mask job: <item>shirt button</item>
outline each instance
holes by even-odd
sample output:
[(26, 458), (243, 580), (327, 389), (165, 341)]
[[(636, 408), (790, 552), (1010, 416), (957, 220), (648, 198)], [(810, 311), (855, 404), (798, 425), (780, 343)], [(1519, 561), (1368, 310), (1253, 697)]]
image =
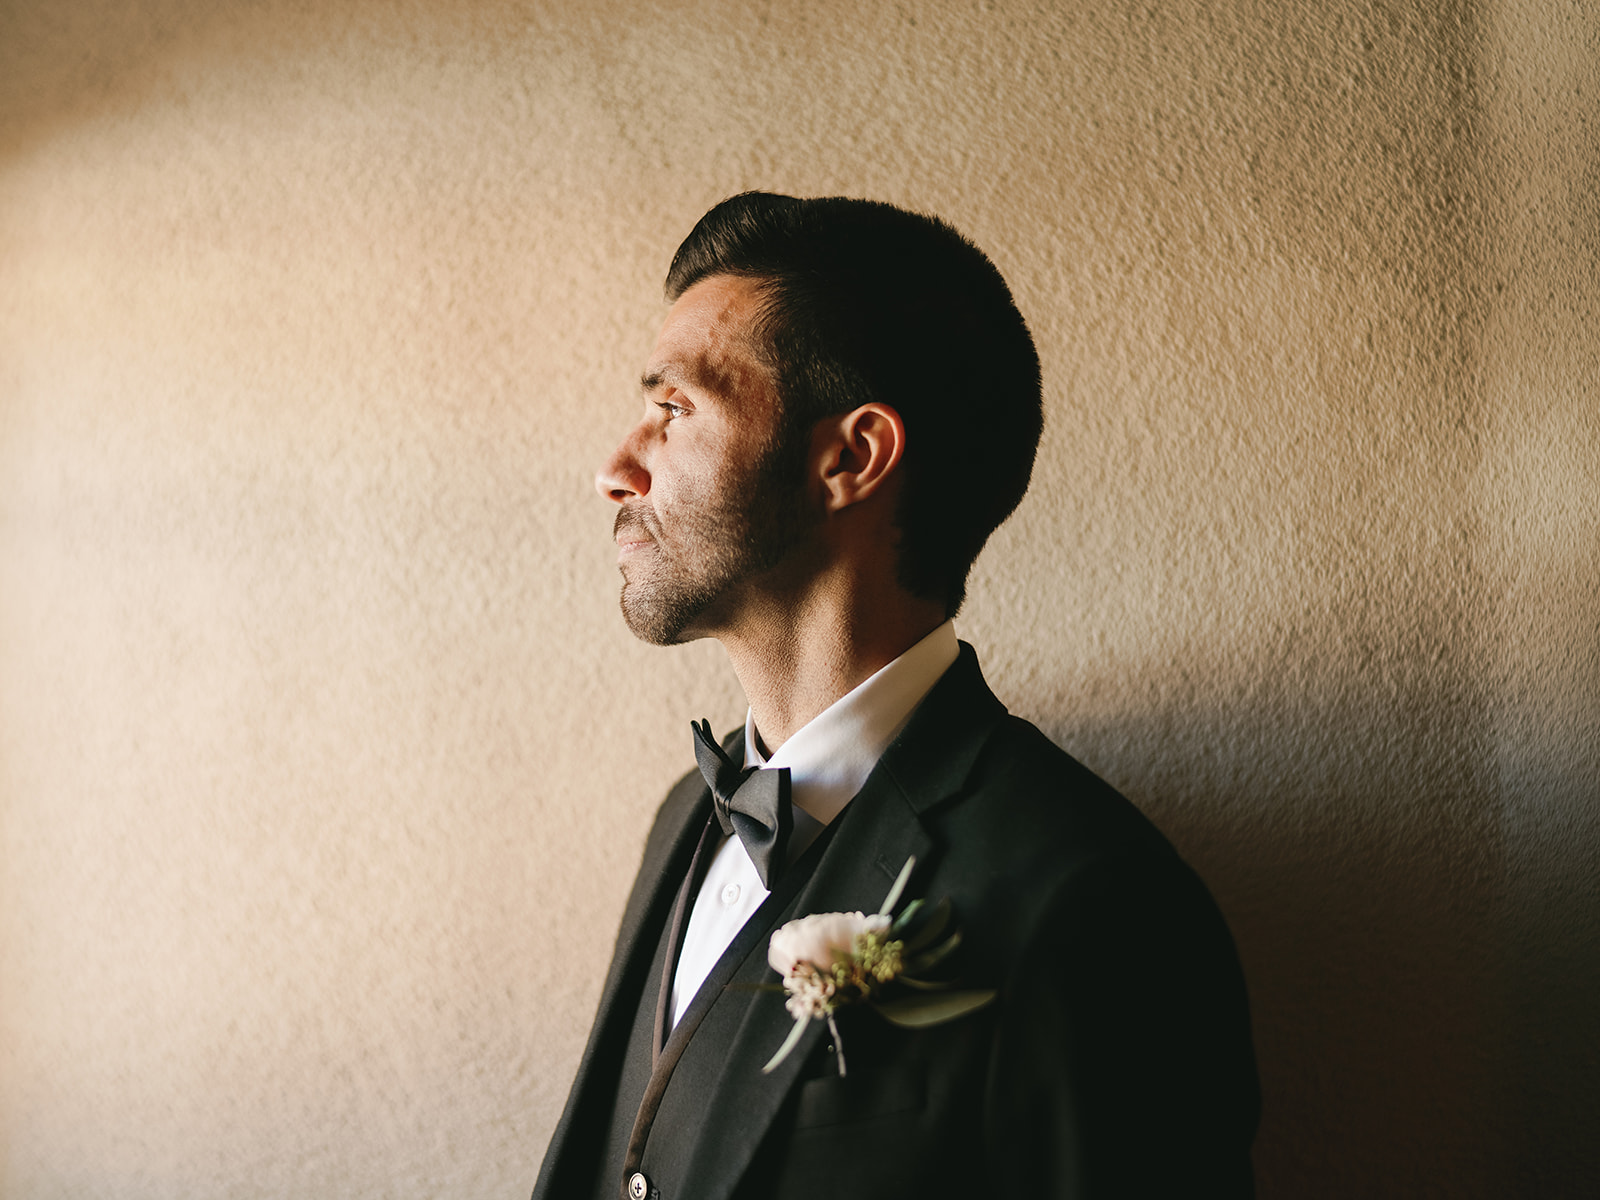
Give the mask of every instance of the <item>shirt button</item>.
[(631, 1200), (645, 1200), (649, 1192), (649, 1182), (646, 1176), (640, 1172), (634, 1172), (628, 1180), (628, 1194)]
[(729, 883), (722, 890), (720, 898), (722, 903), (726, 906), (730, 906), (734, 904), (738, 901), (741, 894), (741, 889), (739, 884), (735, 883)]

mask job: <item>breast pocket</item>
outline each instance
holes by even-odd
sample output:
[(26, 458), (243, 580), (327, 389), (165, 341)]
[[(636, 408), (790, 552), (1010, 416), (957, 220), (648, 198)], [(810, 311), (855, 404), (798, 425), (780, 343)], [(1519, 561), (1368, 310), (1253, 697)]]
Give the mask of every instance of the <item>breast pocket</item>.
[(826, 1076), (808, 1081), (801, 1086), (795, 1117), (795, 1129), (813, 1129), (842, 1124), (861, 1125), (900, 1114), (916, 1114), (924, 1108), (926, 1101), (925, 1081), (921, 1073), (904, 1070), (882, 1069), (852, 1073), (844, 1077)]

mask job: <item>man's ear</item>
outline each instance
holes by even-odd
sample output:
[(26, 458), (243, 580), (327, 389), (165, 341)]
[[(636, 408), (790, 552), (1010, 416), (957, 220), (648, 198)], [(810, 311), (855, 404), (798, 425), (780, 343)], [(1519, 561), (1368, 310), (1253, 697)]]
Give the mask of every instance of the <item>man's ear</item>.
[(822, 419), (813, 429), (813, 462), (817, 464), (825, 512), (836, 512), (870, 498), (888, 484), (902, 458), (906, 443), (905, 427), (898, 411), (887, 405), (875, 402), (863, 405), (847, 413)]

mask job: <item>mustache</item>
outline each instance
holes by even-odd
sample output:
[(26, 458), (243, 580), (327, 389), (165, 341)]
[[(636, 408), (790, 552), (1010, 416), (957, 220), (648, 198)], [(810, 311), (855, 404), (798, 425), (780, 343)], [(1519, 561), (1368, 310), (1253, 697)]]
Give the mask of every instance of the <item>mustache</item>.
[(652, 513), (642, 506), (623, 506), (618, 510), (614, 526), (614, 540), (619, 540), (624, 532), (645, 537), (659, 544), (659, 531)]

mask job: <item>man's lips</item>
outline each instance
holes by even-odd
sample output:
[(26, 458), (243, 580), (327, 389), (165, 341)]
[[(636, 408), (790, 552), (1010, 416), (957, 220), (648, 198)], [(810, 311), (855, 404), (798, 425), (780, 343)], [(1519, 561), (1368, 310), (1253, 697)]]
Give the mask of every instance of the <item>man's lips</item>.
[(637, 539), (625, 537), (617, 540), (619, 560), (654, 545), (653, 541), (647, 538)]
[(635, 511), (625, 509), (619, 511), (614, 528), (614, 539), (617, 545), (619, 561), (635, 553), (651, 547), (655, 544), (655, 540), (648, 530), (644, 516)]

